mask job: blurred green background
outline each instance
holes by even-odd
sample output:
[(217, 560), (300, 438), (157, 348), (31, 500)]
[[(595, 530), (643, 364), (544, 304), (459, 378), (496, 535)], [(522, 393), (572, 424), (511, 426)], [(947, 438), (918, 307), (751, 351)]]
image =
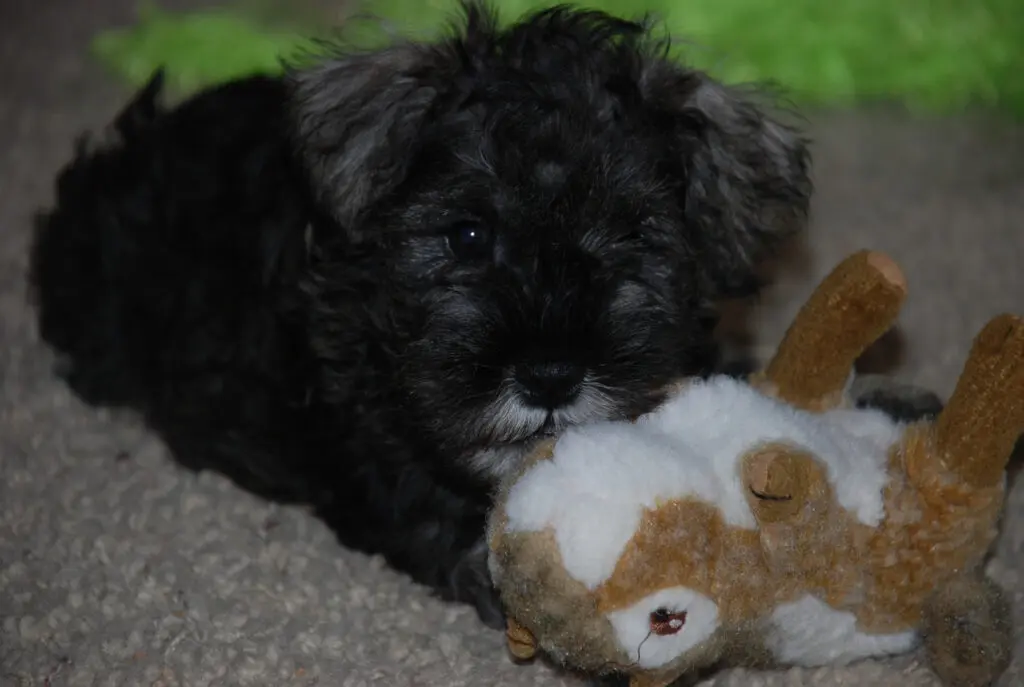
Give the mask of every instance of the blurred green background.
[[(781, 88), (789, 100), (804, 107), (847, 107), (879, 101), (899, 103), (913, 111), (946, 114), (969, 108), (992, 109), (1024, 122), (1024, 0), (591, 0), (577, 4), (633, 18), (652, 13), (677, 40), (676, 52), (688, 62), (728, 82), (770, 82)], [(151, 4), (141, 6), (137, 24), (96, 36), (92, 53), (110, 70), (133, 85), (143, 83), (160, 64), (166, 67), (170, 86), (180, 94), (243, 74), (279, 71), (282, 60), (299, 60), (312, 46), (309, 39), (326, 36), (365, 43), (383, 39), (388, 33), (428, 36), (444, 27), (456, 10), (456, 0), (322, 0), (297, 6), (286, 1), (250, 0), (242, 4), (190, 13), (171, 13)], [(527, 0), (494, 1), (505, 22), (529, 10), (550, 4)]]

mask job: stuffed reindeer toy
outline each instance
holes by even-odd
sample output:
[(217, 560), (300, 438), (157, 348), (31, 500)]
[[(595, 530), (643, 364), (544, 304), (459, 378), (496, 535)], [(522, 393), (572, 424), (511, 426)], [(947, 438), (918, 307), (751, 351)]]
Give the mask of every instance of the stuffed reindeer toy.
[(933, 670), (950, 687), (975, 687), (993, 682), (1010, 660), (1010, 612), (1001, 590), (985, 578), (982, 565), (996, 536), (1004, 499), (1006, 464), (1024, 427), (1024, 319), (1007, 315), (994, 318), (977, 335), (950, 402), (936, 419), (902, 425), (877, 411), (852, 407), (847, 391), (856, 358), (894, 323), (907, 293), (901, 269), (885, 255), (864, 250), (847, 258), (822, 282), (800, 312), (767, 367), (747, 381), (721, 377), (682, 382), (658, 409), (635, 420), (576, 427), (538, 447), (522, 469), (503, 484), (489, 522), (490, 568), (509, 617), (508, 638), (513, 655), (529, 659), (538, 649), (563, 666), (586, 673), (629, 675), (632, 687), (664, 687), (690, 671), (721, 665), (754, 667), (834, 665), (911, 651), (923, 642)]

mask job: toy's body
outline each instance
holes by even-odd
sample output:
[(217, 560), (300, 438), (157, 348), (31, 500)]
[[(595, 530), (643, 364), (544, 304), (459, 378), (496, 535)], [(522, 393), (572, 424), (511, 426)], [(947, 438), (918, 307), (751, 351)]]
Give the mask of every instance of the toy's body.
[[(527, 656), (534, 642), (564, 664), (591, 672), (620, 671), (632, 675), (635, 684), (665, 684), (690, 668), (714, 663), (825, 665), (908, 651), (925, 635), (938, 671), (956, 684), (982, 684), (1003, 669), (1008, 634), (1000, 595), (981, 576), (980, 565), (995, 536), (1003, 500), (1005, 463), (1024, 424), (1024, 322), (1011, 316), (994, 319), (979, 336), (951, 404), (934, 423), (899, 425), (878, 412), (848, 408), (842, 392), (856, 356), (891, 324), (906, 292), (898, 269), (881, 255), (861, 253), (847, 261), (824, 283), (791, 329), (771, 365), (750, 384), (724, 378), (684, 384), (657, 411), (635, 421), (575, 428), (544, 447), (522, 473), (508, 482), (491, 521), (492, 571), (509, 610), (512, 647)], [(930, 626), (971, 614), (990, 615), (972, 635)]]

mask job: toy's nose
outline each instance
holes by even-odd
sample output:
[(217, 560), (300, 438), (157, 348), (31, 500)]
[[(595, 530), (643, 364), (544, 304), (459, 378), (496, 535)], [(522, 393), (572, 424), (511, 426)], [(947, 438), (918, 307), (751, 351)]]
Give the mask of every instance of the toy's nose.
[(572, 402), (579, 393), (585, 376), (585, 367), (565, 362), (544, 362), (546, 363), (522, 364), (517, 366), (515, 372), (516, 381), (520, 387), (523, 398), (529, 405), (549, 409), (557, 408)]

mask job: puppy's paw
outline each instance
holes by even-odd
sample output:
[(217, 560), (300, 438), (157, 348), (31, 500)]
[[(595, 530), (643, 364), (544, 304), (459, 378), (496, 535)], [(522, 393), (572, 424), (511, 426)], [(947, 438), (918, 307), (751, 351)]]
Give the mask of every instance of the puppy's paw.
[(912, 422), (932, 419), (940, 413), (944, 405), (943, 401), (934, 393), (921, 387), (899, 382), (884, 375), (864, 375), (856, 377), (849, 392), (857, 408), (869, 408), (879, 410), (898, 422)]
[(482, 623), (491, 628), (504, 631), (506, 624), (506, 619), (498, 593), (492, 582), (488, 567), (488, 555), (489, 551), (486, 540), (482, 539), (466, 552), (453, 570), (450, 577), (451, 595), (455, 600), (473, 605)]

